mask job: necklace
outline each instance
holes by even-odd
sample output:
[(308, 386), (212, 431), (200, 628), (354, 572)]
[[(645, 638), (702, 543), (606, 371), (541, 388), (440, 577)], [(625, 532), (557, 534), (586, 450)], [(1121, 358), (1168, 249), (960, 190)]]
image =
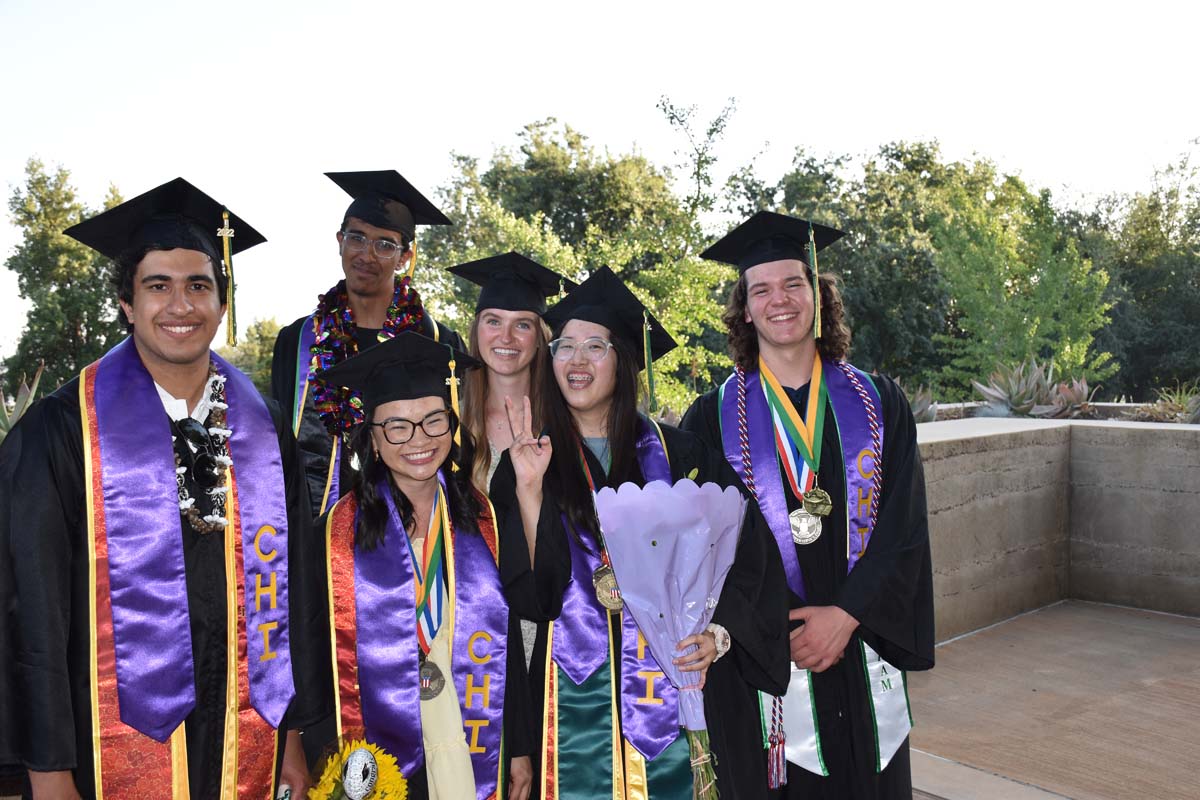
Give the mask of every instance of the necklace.
[[(311, 352), (310, 377), (343, 361), (359, 352), (355, 334), (356, 327), (344, 279), (320, 297), (315, 315), (317, 330)], [(313, 385), (314, 404), (329, 433), (336, 436), (349, 431), (364, 420), (361, 397), (355, 391), (317, 381)], [(411, 285), (409, 277), (396, 275), (393, 298), (379, 336), (380, 341), (394, 338), (399, 332), (416, 327), (424, 320), (425, 314), (419, 295)]]
[[(206, 455), (215, 463), (216, 485), (204, 490), (209, 502), (210, 514), (202, 515), (188, 489), (185, 478), (189, 467), (183, 465), (179, 450), (175, 448), (176, 475), (180, 513), (198, 533), (207, 534), (225, 530), (228, 521), (224, 515), (227, 488), (228, 468), (233, 464), (229, 456), (228, 441), (232, 431), (226, 427), (228, 406), (225, 402), (224, 384), (225, 376), (218, 374), (214, 364), (210, 362), (208, 375), (209, 403), (211, 410), (208, 418), (211, 424), (207, 430), (208, 442), (201, 445), (210, 451), (192, 460), (193, 470), (197, 472), (197, 463)], [(184, 447), (190, 447), (190, 438), (185, 436)]]

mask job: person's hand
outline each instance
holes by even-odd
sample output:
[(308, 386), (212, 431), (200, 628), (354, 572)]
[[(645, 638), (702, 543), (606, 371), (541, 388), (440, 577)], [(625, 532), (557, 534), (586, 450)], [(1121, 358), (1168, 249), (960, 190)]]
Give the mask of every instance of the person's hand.
[(698, 689), (703, 690), (706, 682), (707, 670), (716, 658), (716, 652), (715, 634), (709, 630), (698, 634), (687, 637), (679, 642), (676, 646), (676, 651), (683, 651), (695, 644), (697, 651), (673, 659), (673, 664), (679, 667), (681, 671), (688, 672), (697, 671), (701, 672)]
[(532, 413), (529, 397), (524, 396), (522, 410), (518, 411), (510, 397), (505, 397), (505, 408), (513, 438), (509, 451), (515, 474), (518, 489), (535, 490), (540, 491), (542, 479), (548, 467), (552, 453), (552, 449), (549, 436), (536, 437), (532, 431)]
[(81, 800), (81, 797), (75, 785), (71, 771), (60, 771), (44, 772), (29, 770), (30, 783), (34, 800)]
[(291, 799), (298, 800), (305, 798), (310, 785), (309, 774), (299, 731), (295, 730), (288, 730), (281, 764), (279, 782), (280, 786), (288, 785), (291, 789)]
[(529, 756), (514, 757), (510, 760), (508, 800), (528, 800), (531, 793), (533, 777), (531, 760)]
[(789, 611), (789, 620), (803, 620), (804, 624), (790, 633), (790, 657), (797, 667), (815, 672), (822, 672), (840, 661), (858, 622), (839, 606), (807, 606)]

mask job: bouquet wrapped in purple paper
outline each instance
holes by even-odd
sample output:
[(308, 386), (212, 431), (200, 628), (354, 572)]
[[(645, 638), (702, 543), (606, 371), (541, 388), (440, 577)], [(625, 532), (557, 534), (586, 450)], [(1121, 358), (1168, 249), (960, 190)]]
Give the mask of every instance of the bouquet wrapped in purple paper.
[(657, 480), (640, 487), (628, 482), (616, 489), (602, 488), (595, 496), (596, 510), (625, 608), (632, 614), (657, 663), (678, 691), (679, 724), (689, 732), (696, 797), (715, 796), (707, 733), (698, 672), (683, 672), (673, 664), (678, 642), (702, 631), (711, 619), (735, 556), (746, 503), (737, 488), (684, 480), (672, 485)]

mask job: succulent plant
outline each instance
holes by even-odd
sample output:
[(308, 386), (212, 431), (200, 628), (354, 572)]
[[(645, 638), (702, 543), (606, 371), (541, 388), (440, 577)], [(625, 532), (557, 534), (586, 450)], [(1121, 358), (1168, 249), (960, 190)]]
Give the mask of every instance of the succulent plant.
[(1054, 406), (1057, 394), (1054, 379), (1054, 367), (1053, 362), (1042, 368), (1033, 357), (1026, 361), (1012, 366), (1000, 365), (990, 376), (986, 385), (976, 381), (971, 381), (974, 387), (988, 405), (991, 415), (1008, 416), (1028, 416), (1038, 407)]
[(1052, 401), (1048, 404), (1037, 405), (1030, 412), (1030, 416), (1049, 419), (1079, 418), (1092, 415), (1091, 403), (1098, 388), (1090, 391), (1086, 379), (1081, 378), (1059, 383), (1054, 387)]
[(1200, 424), (1200, 380), (1184, 384), (1177, 384), (1173, 387), (1157, 389), (1155, 402), (1143, 405), (1124, 416), (1139, 421)]
[(0, 389), (0, 442), (4, 439), (12, 428), (34, 402), (37, 390), (44, 368), (44, 362), (40, 362), (31, 384), (27, 384), (23, 375), (15, 398), (9, 398), (5, 396), (2, 389)]
[(910, 391), (900, 382), (900, 387), (908, 399), (915, 422), (920, 423), (937, 421), (938, 405), (933, 401), (932, 390), (928, 385), (919, 385), (915, 391)]

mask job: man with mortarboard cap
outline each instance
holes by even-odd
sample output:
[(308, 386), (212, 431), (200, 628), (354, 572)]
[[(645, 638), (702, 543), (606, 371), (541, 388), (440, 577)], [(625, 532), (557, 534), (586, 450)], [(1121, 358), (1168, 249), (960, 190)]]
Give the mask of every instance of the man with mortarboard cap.
[[(316, 523), (329, 547), (322, 560), (333, 604), (328, 622), (329, 636), (338, 641), (335, 707), (340, 715), (305, 732), (305, 740), (322, 748), (351, 728), (364, 727), (366, 738), (392, 755), (408, 782), (408, 797), (526, 799), (531, 788), (532, 706), (515, 616), (510, 614), (500, 581), (499, 550), (491, 504), (472, 484), (467, 466), (473, 445), (471, 434), (459, 426), (458, 383), (462, 374), (480, 364), (470, 356), (409, 330), (317, 375), (318, 380), (355, 389), (363, 399), (367, 424), (357, 427), (349, 445), (363, 466), (336, 506)], [(375, 614), (361, 613), (382, 604)]]
[(359, 352), (404, 330), (414, 330), (462, 349), (459, 336), (428, 316), (412, 283), (416, 252), (415, 237), (417, 225), (452, 225), (447, 217), (395, 170), (325, 173), (353, 199), (336, 234), (344, 278), (319, 298), (316, 311), (283, 328), (275, 342), (271, 379), (271, 394), (292, 416), (293, 428), (303, 455), (314, 517), (329, 509), (340, 495), (339, 487), (354, 477), (350, 459), (342, 457), (345, 436), (361, 419), (361, 399), (352, 391), (313, 382), (316, 372), (330, 368)]
[[(706, 630), (679, 643), (678, 666), (699, 676), (713, 762), (690, 752), (688, 737), (679, 730), (679, 702), (649, 650), (631, 615), (608, 614), (619, 609), (619, 563), (610, 563), (592, 495), (604, 487), (690, 479), (699, 484), (740, 485), (719, 451), (688, 432), (654, 422), (637, 412), (638, 372), (676, 347), (676, 342), (618, 276), (604, 266), (543, 315), (555, 338), (542, 356), (548, 376), (542, 398), (547, 436), (536, 435), (529, 408), (511, 423), (517, 435), (494, 475), (492, 497), (501, 527), (502, 575), (513, 609), (540, 624), (531, 664), (532, 686), (544, 724), (540, 756), (541, 785), (563, 797), (637, 796), (660, 797), (712, 796), (711, 780), (722, 798), (762, 798), (767, 793), (757, 690), (782, 691), (787, 682), (786, 607), (782, 567), (764, 520), (752, 507), (744, 516), (733, 561)], [(706, 763), (714, 775), (696, 777)]]
[[(322, 716), (329, 657), (322, 657), (314, 560), (308, 552), (311, 518), (295, 440), (276, 404), (263, 400), (248, 378), (209, 349), (227, 307), (232, 254), (265, 241), (257, 231), (180, 177), (66, 230), (67, 234), (114, 260), (119, 310), (131, 336), (28, 411), (0, 449), (0, 636), (6, 656), (0, 686), (0, 762), (16, 758), (26, 767), (33, 797), (148, 797), (172, 791), (176, 797), (228, 797), (222, 786), (240, 786), (239, 796), (273, 798), (277, 779), (300, 793), (308, 783), (298, 728)], [(278, 745), (284, 753), (281, 772), (275, 768)]]
[(845, 361), (851, 340), (836, 282), (818, 272), (817, 253), (843, 236), (841, 230), (762, 210), (703, 252), (702, 257), (734, 265), (740, 273), (723, 317), (736, 370), (722, 385), (696, 400), (681, 423), (723, 452), (758, 501), (782, 555), (789, 589), (791, 679), (784, 697), (762, 696), (771, 785), (779, 797), (867, 800), (912, 797), (908, 736), (911, 725), (903, 671), (930, 669), (934, 663), (932, 585), (924, 483), (913, 418), (903, 393), (892, 379), (860, 371)]

